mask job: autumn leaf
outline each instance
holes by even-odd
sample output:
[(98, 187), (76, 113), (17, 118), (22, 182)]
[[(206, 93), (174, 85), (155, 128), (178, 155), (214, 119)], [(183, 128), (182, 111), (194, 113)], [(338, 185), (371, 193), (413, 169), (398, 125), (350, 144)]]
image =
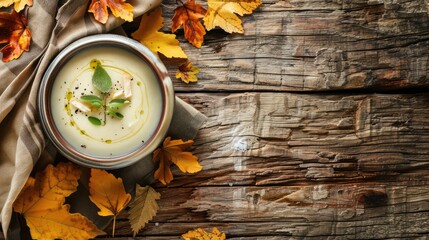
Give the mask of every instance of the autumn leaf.
[(208, 0), (208, 9), (207, 13), (204, 18), (204, 23), (207, 29), (210, 30), (218, 26), (225, 30), (226, 32), (231, 33), (235, 32), (240, 33), (244, 32), (241, 19), (235, 14), (242, 16), (245, 14), (250, 14), (261, 4), (261, 0)]
[(31, 38), (31, 34), (30, 30), (27, 25), (27, 17), (22, 13), (18, 13), (15, 11), (13, 9), (11, 13), (4, 12), (0, 12), (0, 44), (7, 43), (0, 51), (3, 55), (2, 61), (7, 62), (20, 57), (24, 51), (29, 51), (30, 44)]
[(181, 65), (176, 73), (176, 78), (181, 80), (186, 83), (193, 82), (197, 82), (198, 79), (196, 75), (197, 74), (200, 72), (199, 68), (195, 66), (192, 66), (192, 63), (189, 61), (187, 61)]
[(98, 229), (92, 222), (85, 217), (77, 213), (71, 214), (69, 211), (70, 206), (64, 203), (67, 196), (76, 191), (81, 173), (81, 170), (72, 163), (60, 163), (55, 167), (49, 164), (43, 172), (36, 174), (35, 178), (30, 177), (13, 205), (15, 211), (23, 214), (30, 229), (32, 239), (88, 239), (104, 233)]
[(211, 233), (199, 228), (193, 231), (190, 231), (182, 235), (183, 239), (188, 240), (224, 240), (227, 238), (226, 237), (225, 233), (220, 232), (216, 227), (214, 227), (212, 232)]
[(32, 6), (33, 2), (33, 0), (0, 0), (0, 7), (8, 7), (14, 4), (14, 10), (17, 12), (19, 12), (24, 9), (26, 5), (31, 6)]
[(109, 14), (108, 11), (108, 7), (109, 7), (113, 15), (118, 18), (119, 17), (126, 21), (131, 22), (133, 21), (133, 11), (134, 7), (130, 4), (125, 2), (127, 0), (92, 0), (90, 5), (88, 11), (94, 14), (95, 19), (99, 22), (104, 24), (107, 22)]
[(157, 179), (162, 183), (165, 185), (170, 183), (173, 179), (173, 175), (171, 171), (170, 167), (172, 163), (171, 161), (162, 159), (156, 159), (155, 160), (156, 156), (154, 151), (154, 162), (159, 161), (159, 165), (157, 170), (155, 171), (154, 175), (155, 179)]
[(165, 185), (171, 182), (173, 178), (172, 173), (169, 166), (173, 163), (178, 166), (181, 171), (185, 173), (195, 173), (200, 171), (202, 167), (198, 162), (198, 158), (191, 153), (183, 151), (192, 146), (193, 142), (191, 139), (185, 142), (182, 140), (171, 140), (171, 137), (167, 137), (163, 143), (163, 147), (159, 148), (154, 151), (153, 158), (153, 162), (159, 162), (159, 168), (154, 172), (154, 177), (160, 181)]
[(153, 188), (149, 186), (143, 187), (136, 185), (136, 196), (130, 204), (129, 215), (129, 221), (133, 232), (134, 238), (140, 229), (144, 228), (145, 224), (149, 222), (155, 216), (158, 209), (159, 209), (158, 205), (156, 201), (160, 199), (160, 194), (153, 189)]
[(179, 27), (183, 25), (185, 37), (191, 44), (198, 48), (200, 48), (204, 40), (204, 36), (206, 33), (205, 29), (199, 19), (204, 17), (207, 11), (201, 4), (196, 4), (194, 0), (189, 0), (181, 6), (177, 7), (174, 11), (174, 15), (172, 19), (172, 32), (174, 33)]
[(101, 216), (114, 216), (113, 229), (113, 237), (115, 232), (116, 217), (127, 205), (131, 199), (131, 195), (125, 192), (124, 186), (121, 178), (117, 178), (113, 175), (103, 170), (95, 169), (91, 169), (91, 175), (89, 183), (90, 199), (100, 210), (98, 213)]
[(141, 20), (140, 26), (136, 32), (132, 33), (132, 37), (140, 42), (147, 47), (156, 54), (160, 53), (169, 58), (187, 58), (187, 56), (179, 45), (179, 42), (176, 38), (176, 34), (167, 34), (159, 31), (163, 26), (162, 10), (160, 6), (153, 11), (144, 15)]

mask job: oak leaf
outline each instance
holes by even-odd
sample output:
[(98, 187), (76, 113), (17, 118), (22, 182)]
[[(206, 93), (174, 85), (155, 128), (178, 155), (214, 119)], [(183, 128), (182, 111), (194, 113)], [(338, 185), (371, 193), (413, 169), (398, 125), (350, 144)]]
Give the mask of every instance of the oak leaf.
[(27, 25), (27, 17), (22, 13), (18, 13), (15, 11), (13, 9), (11, 13), (4, 12), (0, 12), (0, 44), (7, 43), (0, 51), (3, 53), (2, 61), (7, 62), (20, 57), (24, 51), (29, 51), (30, 44), (31, 38), (31, 34), (30, 30)]
[(226, 32), (231, 33), (235, 32), (240, 33), (244, 32), (241, 19), (235, 14), (242, 16), (245, 14), (250, 14), (261, 4), (261, 0), (208, 0), (208, 9), (207, 13), (204, 18), (204, 23), (207, 29), (210, 30), (218, 26), (225, 30)]
[(141, 20), (140, 26), (136, 32), (132, 33), (132, 37), (140, 42), (147, 47), (156, 54), (160, 53), (169, 58), (187, 58), (187, 56), (179, 45), (179, 42), (176, 38), (176, 34), (168, 34), (160, 32), (159, 31), (163, 26), (162, 10), (160, 6), (153, 11), (144, 15)]
[(183, 151), (192, 146), (193, 142), (191, 139), (185, 142), (182, 140), (171, 140), (171, 137), (167, 137), (164, 141), (162, 147), (155, 150), (153, 154), (153, 162), (159, 162), (159, 168), (154, 172), (154, 177), (160, 181), (165, 185), (171, 182), (173, 178), (172, 173), (169, 166), (173, 163), (178, 166), (181, 171), (185, 173), (195, 173), (200, 171), (202, 167), (198, 162), (198, 158), (191, 153)]
[(64, 203), (67, 196), (76, 191), (81, 173), (81, 170), (72, 163), (59, 163), (56, 167), (49, 165), (41, 172), (36, 174), (35, 178), (30, 177), (14, 203), (13, 207), (15, 211), (23, 214), (30, 229), (30, 232), (33, 239), (88, 239), (104, 233), (98, 229), (92, 222), (85, 217), (77, 213), (71, 214), (69, 211), (70, 206)]
[(123, 182), (121, 178), (117, 178), (112, 174), (109, 173), (104, 170), (95, 169), (91, 169), (91, 175), (89, 183), (90, 199), (100, 210), (98, 213), (101, 216), (114, 216), (113, 229), (113, 236), (114, 236), (116, 220), (117, 215), (125, 208), (131, 199), (131, 195), (125, 192)]
[(32, 6), (33, 2), (33, 0), (0, 0), (0, 7), (8, 7), (14, 4), (14, 10), (17, 12), (19, 12), (24, 9), (26, 5), (31, 6)]
[(147, 223), (155, 216), (158, 209), (159, 209), (158, 205), (156, 201), (160, 199), (160, 194), (153, 189), (153, 188), (149, 186), (143, 187), (136, 185), (136, 196), (130, 204), (130, 208), (128, 212), (129, 214), (129, 220), (133, 233), (134, 237), (145, 225)]
[(213, 232), (207, 232), (204, 230), (200, 228), (197, 229), (193, 231), (190, 231), (182, 235), (182, 237), (186, 240), (224, 240), (227, 238), (226, 237), (225, 233), (220, 232), (215, 226), (212, 231)]
[(195, 75), (197, 74), (201, 71), (200, 70), (197, 66), (193, 66), (191, 62), (189, 61), (187, 61), (181, 65), (176, 73), (176, 78), (181, 80), (186, 83), (193, 82), (197, 82), (198, 80), (197, 76)]
[(185, 37), (191, 44), (198, 48), (200, 48), (204, 40), (204, 36), (206, 33), (205, 29), (199, 19), (204, 17), (207, 11), (201, 4), (196, 4), (194, 0), (189, 0), (181, 6), (177, 7), (174, 11), (174, 15), (172, 19), (172, 32), (174, 33), (179, 27), (183, 25)]
[(104, 24), (107, 22), (109, 14), (107, 9), (109, 8), (114, 16), (121, 18), (126, 21), (131, 22), (133, 21), (133, 11), (134, 7), (130, 4), (125, 1), (127, 0), (92, 0), (90, 5), (88, 11), (94, 14), (95, 19), (99, 22)]

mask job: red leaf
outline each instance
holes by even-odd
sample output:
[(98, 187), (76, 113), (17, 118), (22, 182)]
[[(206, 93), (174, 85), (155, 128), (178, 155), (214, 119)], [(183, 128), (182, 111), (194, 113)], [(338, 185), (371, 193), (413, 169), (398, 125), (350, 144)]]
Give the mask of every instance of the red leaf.
[(207, 11), (207, 10), (203, 8), (201, 4), (196, 4), (194, 0), (190, 0), (182, 5), (184, 6), (177, 7), (174, 11), (175, 13), (172, 20), (172, 30), (173, 34), (182, 24), (184, 29), (186, 39), (197, 48), (200, 48), (204, 40), (204, 36), (206, 33), (204, 26), (201, 23), (199, 19), (204, 17)]
[(8, 43), (0, 50), (3, 54), (2, 62), (7, 62), (20, 57), (24, 51), (29, 51), (30, 44), (31, 40), (31, 34), (30, 30), (27, 25), (27, 17), (22, 13), (17, 13), (13, 9), (11, 13), (4, 12), (0, 12), (0, 43)]

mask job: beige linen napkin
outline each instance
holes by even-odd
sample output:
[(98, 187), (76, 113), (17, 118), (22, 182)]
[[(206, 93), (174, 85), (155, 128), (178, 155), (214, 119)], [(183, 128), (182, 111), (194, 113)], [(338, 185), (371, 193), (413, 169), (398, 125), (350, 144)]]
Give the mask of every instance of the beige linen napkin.
[[(0, 132), (2, 136), (0, 140), (0, 195), (1, 221), (4, 234), (9, 226), (12, 213), (12, 205), (42, 153), (47, 156), (55, 154), (55, 150), (46, 151), (45, 147), (46, 143), (38, 118), (36, 106), (37, 91), (43, 74), (53, 57), (63, 48), (72, 42), (85, 36), (108, 32), (120, 26), (124, 22), (111, 16), (106, 25), (99, 24), (87, 11), (89, 0), (68, 0), (64, 1), (52, 0), (36, 0), (28, 12), (29, 26), (32, 33), (32, 40), (30, 52), (26, 52), (17, 60), (7, 63), (0, 62)], [(193, 138), (198, 129), (205, 120), (203, 115), (182, 101), (176, 99), (176, 108), (173, 119), (173, 123), (170, 129), (170, 135), (185, 139)], [(152, 171), (153, 166), (150, 160), (144, 159), (132, 167), (127, 168), (128, 177), (124, 179), (129, 189), (136, 182), (149, 182), (141, 179)], [(128, 0), (135, 7), (133, 16), (137, 17), (159, 4), (161, 0)], [(183, 125), (175, 128), (175, 123), (192, 126), (190, 131), (178, 133), (175, 129), (183, 129)], [(116, 175), (122, 175), (126, 171), (117, 170)], [(190, 125), (189, 121), (194, 121), (194, 125)]]

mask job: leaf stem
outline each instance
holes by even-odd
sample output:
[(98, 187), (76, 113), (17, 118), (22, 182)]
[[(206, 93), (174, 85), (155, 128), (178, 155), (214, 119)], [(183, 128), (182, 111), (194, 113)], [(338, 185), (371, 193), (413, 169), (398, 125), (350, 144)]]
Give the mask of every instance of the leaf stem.
[(107, 116), (106, 117), (107, 108), (106, 103), (107, 97), (107, 93), (103, 93), (103, 106), (104, 118), (103, 122), (104, 122), (103, 126), (107, 125), (106, 124), (106, 120)]
[(116, 220), (116, 215), (114, 215), (113, 222), (113, 223), (112, 237), (116, 236), (115, 235)]

